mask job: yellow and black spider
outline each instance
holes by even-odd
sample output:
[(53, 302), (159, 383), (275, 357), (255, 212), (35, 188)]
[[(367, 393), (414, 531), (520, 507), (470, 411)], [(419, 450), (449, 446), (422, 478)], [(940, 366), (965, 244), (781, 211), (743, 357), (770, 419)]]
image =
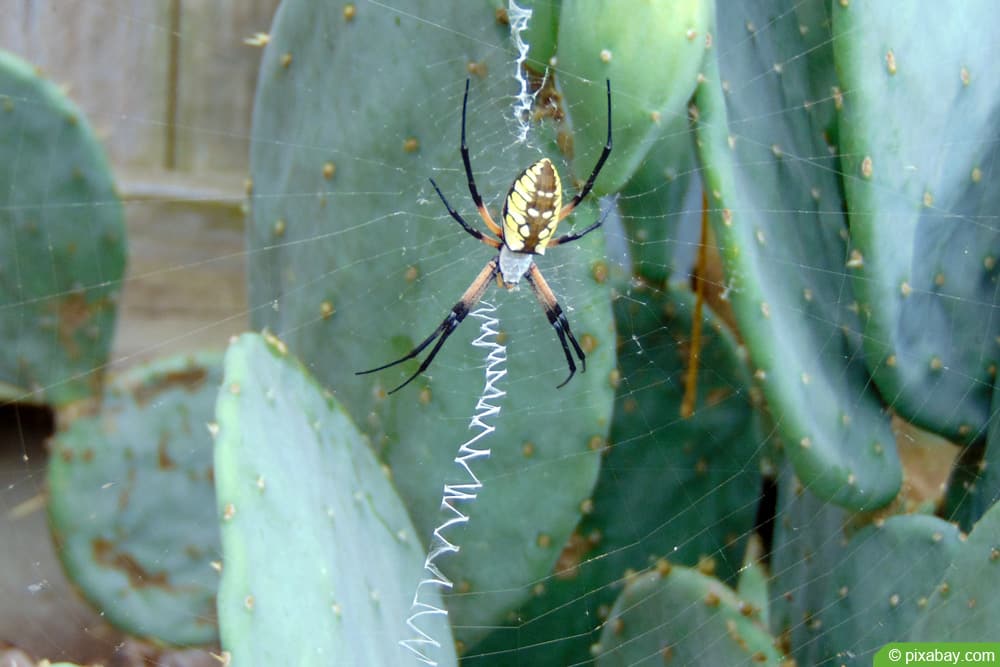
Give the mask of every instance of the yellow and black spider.
[(554, 294), (534, 262), (534, 255), (543, 255), (548, 246), (555, 246), (575, 241), (601, 226), (607, 214), (582, 231), (552, 238), (559, 222), (566, 218), (589, 193), (612, 149), (611, 98), (610, 81), (607, 81), (607, 141), (593, 170), (583, 187), (567, 206), (562, 206), (562, 186), (557, 170), (548, 158), (542, 158), (526, 169), (515, 179), (505, 199), (502, 214), (503, 227), (496, 224), (484, 204), (475, 184), (466, 139), (466, 116), (469, 88), (467, 79), (462, 112), (461, 151), (471, 196), (484, 223), (497, 238), (488, 237), (468, 224), (448, 202), (432, 178), (431, 183), (449, 213), (467, 233), (483, 243), (499, 250), (498, 256), (488, 262), (436, 330), (405, 356), (379, 367), (356, 373), (360, 375), (385, 369), (414, 358), (437, 339), (430, 353), (411, 377), (387, 393), (392, 393), (404, 387), (427, 369), (447, 339), (479, 301), (493, 278), (498, 275), (498, 283), (511, 290), (524, 277), (528, 282), (543, 308), (561, 343), (570, 372), (568, 377), (558, 387), (564, 386), (576, 373), (576, 365), (566, 340), (571, 344), (585, 372), (586, 359)]

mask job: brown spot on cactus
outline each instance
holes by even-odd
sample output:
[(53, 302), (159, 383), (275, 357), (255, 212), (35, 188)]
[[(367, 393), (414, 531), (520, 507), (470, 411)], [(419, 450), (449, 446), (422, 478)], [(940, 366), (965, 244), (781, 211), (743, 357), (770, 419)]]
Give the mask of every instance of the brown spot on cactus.
[(589, 334), (583, 334), (580, 338), (580, 345), (585, 353), (590, 354), (596, 350), (598, 343), (597, 338)]
[(346, 22), (352, 22), (356, 16), (356, 7), (353, 3), (349, 3), (344, 5), (343, 10), (343, 17)]
[(229, 521), (235, 516), (236, 510), (235, 506), (231, 503), (227, 503), (224, 507), (222, 517), (224, 521)]
[(960, 71), (960, 79), (963, 85), (964, 86), (968, 86), (970, 82), (971, 78), (970, 73), (967, 67), (963, 66)]
[(912, 293), (912, 289), (910, 285), (907, 281), (903, 281), (900, 286), (900, 292), (903, 297), (908, 297)]
[(595, 282), (599, 284), (605, 283), (608, 279), (609, 271), (607, 263), (603, 261), (597, 261), (592, 265), (591, 274)]
[(415, 265), (411, 265), (404, 271), (404, 279), (409, 283), (413, 283), (419, 276), (419, 269)]
[(592, 550), (593, 546), (590, 541), (578, 532), (574, 532), (561, 552), (556, 564), (554, 575), (556, 579), (565, 580), (575, 579), (579, 574), (579, 566), (586, 558), (588, 553)]
[(551, 536), (545, 533), (542, 533), (537, 536), (536, 542), (537, 546), (541, 548), (546, 549), (550, 548), (552, 544)]
[(280, 219), (276, 220), (273, 226), (273, 233), (275, 237), (280, 237), (284, 235), (286, 228), (286, 223), (284, 219), (278, 218)]
[(322, 172), (325, 179), (328, 180), (332, 179), (336, 172), (336, 167), (333, 162), (327, 161), (329, 162), (324, 163)]
[(608, 378), (609, 384), (613, 389), (617, 389), (620, 385), (621, 381), (621, 373), (619, 369), (615, 368), (609, 372)]
[(168, 450), (168, 437), (166, 433), (161, 433), (157, 447), (157, 465), (160, 470), (171, 470), (176, 467), (176, 463), (170, 456)]
[(713, 591), (709, 591), (704, 598), (704, 602), (706, 606), (711, 607), (718, 607), (721, 601), (720, 597), (717, 593)]
[(117, 548), (112, 541), (102, 538), (97, 538), (92, 541), (92, 549), (95, 561), (104, 566), (118, 570), (126, 575), (129, 581), (129, 585), (134, 589), (150, 588), (155, 587), (169, 590), (171, 588), (165, 571), (151, 572), (145, 570), (135, 558), (126, 552)]
[(488, 72), (488, 68), (485, 62), (470, 61), (466, 67), (468, 73), (481, 79), (485, 78)]
[(933, 200), (934, 202), (933, 195), (928, 191), (924, 191), (922, 199), (922, 203), (924, 207), (929, 208), (933, 206)]
[(403, 144), (403, 148), (404, 152), (409, 153), (416, 153), (419, 149), (419, 140), (413, 137), (410, 137), (405, 140)]
[(158, 377), (156, 382), (138, 385), (132, 393), (137, 404), (142, 405), (146, 404), (162, 392), (179, 387), (189, 392), (195, 392), (203, 385), (207, 378), (206, 369), (198, 367), (179, 370), (164, 374)]
[(529, 458), (535, 455), (535, 446), (533, 442), (527, 441), (522, 444), (522, 454), (525, 458)]
[(600, 60), (604, 63), (610, 63), (612, 59), (612, 52), (607, 49), (601, 49), (599, 56)]
[(328, 319), (335, 313), (335, 309), (331, 301), (325, 300), (320, 304), (320, 314), (323, 319)]
[(291, 53), (285, 52), (280, 58), (280, 63), (282, 67), (287, 69), (292, 63), (293, 58)]
[(431, 390), (428, 386), (424, 386), (419, 393), (418, 398), (419, 402), (423, 405), (427, 405), (431, 402), (432, 398), (432, 394)]
[(700, 556), (698, 560), (697, 567), (698, 571), (705, 575), (712, 576), (715, 574), (717, 566), (715, 559), (709, 556)]
[(252, 594), (248, 595), (244, 598), (244, 607), (249, 611), (253, 611), (255, 604), (255, 599)]
[(979, 166), (972, 168), (971, 176), (971, 180), (975, 183), (980, 183), (982, 176), (982, 172)]
[(930, 370), (937, 372), (943, 369), (943, 362), (939, 357), (933, 356), (930, 362)]

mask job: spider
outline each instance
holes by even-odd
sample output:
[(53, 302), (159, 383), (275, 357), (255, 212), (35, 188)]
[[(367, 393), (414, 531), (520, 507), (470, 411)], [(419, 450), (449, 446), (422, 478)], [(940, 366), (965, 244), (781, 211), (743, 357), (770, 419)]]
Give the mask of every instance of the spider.
[(435, 331), (403, 357), (379, 367), (355, 373), (360, 376), (397, 365), (415, 357), (436, 340), (435, 344), (416, 372), (388, 393), (393, 393), (403, 388), (428, 368), (446, 340), (480, 300), (493, 278), (508, 290), (514, 289), (522, 278), (526, 279), (538, 299), (559, 339), (569, 368), (569, 375), (557, 388), (565, 386), (576, 373), (576, 365), (569, 346), (573, 348), (585, 373), (586, 358), (554, 294), (534, 262), (534, 255), (544, 255), (546, 248), (573, 242), (600, 227), (607, 215), (607, 211), (597, 222), (579, 232), (552, 238), (558, 223), (570, 215), (581, 201), (591, 192), (595, 181), (612, 150), (611, 98), (610, 80), (606, 81), (607, 93), (607, 140), (599, 159), (583, 187), (566, 207), (562, 205), (562, 185), (556, 168), (548, 158), (542, 158), (520, 173), (508, 191), (502, 210), (502, 227), (493, 220), (478, 191), (471, 166), (466, 136), (466, 114), (470, 82), (467, 78), (462, 111), (461, 152), (471, 197), (484, 223), (497, 238), (490, 237), (469, 225), (449, 203), (432, 177), (430, 182), (452, 218), (472, 237), (500, 252), (489, 261)]

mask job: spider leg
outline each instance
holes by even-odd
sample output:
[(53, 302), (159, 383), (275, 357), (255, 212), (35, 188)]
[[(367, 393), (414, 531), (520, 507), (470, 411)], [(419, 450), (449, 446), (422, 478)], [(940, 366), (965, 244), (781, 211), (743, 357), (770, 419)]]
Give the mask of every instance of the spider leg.
[(498, 270), (498, 259), (493, 259), (486, 266), (467, 289), (448, 315), (434, 332), (407, 354), (396, 360), (373, 369), (356, 372), (355, 375), (363, 375), (385, 369), (404, 362), (417, 356), (428, 346), (437, 339), (429, 354), (420, 365), (417, 371), (402, 383), (387, 393), (391, 394), (403, 388), (428, 368), (446, 340), (464, 319), (481, 298)]
[(581, 231), (564, 235), (552, 240), (549, 244), (549, 247), (555, 246), (572, 242), (599, 228), (605, 221), (613, 206), (609, 205), (605, 211), (596, 222)]
[(581, 373), (586, 371), (586, 357), (571, 330), (569, 323), (557, 301), (555, 296), (536, 265), (532, 265), (525, 277), (543, 308), (550, 323), (556, 332), (565, 355), (569, 370), (569, 375), (557, 388), (565, 386), (576, 373), (576, 365), (567, 344), (567, 339), (573, 348), (582, 365)]
[(469, 150), (466, 140), (466, 115), (470, 81), (467, 78), (463, 101), (461, 135), (461, 153), (467, 177), (471, 197), (487, 227), (497, 236), (502, 238), (502, 231), (500, 227), (493, 219), (485, 206), (476, 186), (470, 160)]
[(470, 226), (454, 208), (449, 203), (435, 182), (432, 177), (430, 181), (435, 190), (450, 214), (462, 227), (465, 231), (478, 240), (494, 248), (499, 248), (501, 244), (499, 241), (487, 237), (480, 231)]
[(610, 80), (606, 80), (607, 94), (607, 140), (602, 152), (593, 170), (585, 184), (569, 204), (563, 207), (560, 213), (559, 220), (563, 219), (570, 215), (577, 205), (589, 194), (593, 187), (595, 181), (612, 150), (612, 130), (611, 107), (611, 97)]

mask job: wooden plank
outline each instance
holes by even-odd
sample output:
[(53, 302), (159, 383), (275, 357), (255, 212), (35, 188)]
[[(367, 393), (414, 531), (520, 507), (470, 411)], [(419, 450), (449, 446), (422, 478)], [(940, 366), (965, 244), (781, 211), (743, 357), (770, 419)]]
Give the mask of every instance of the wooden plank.
[(243, 44), (245, 39), (259, 32), (267, 33), (279, 0), (188, 0), (181, 7), (178, 59), (176, 168), (187, 171), (237, 170), (245, 174), (248, 169), (252, 108), (258, 68), (263, 50)]
[(116, 165), (129, 164), (160, 166), (164, 161), (167, 114), (167, 72), (169, 49), (171, 0), (0, 0), (0, 45), (41, 68), (51, 80), (67, 87), (70, 95), (82, 108), (108, 148), (111, 159)]
[(113, 372), (164, 355), (209, 348), (224, 349), (230, 337), (248, 329), (243, 202), (245, 197), (241, 175), (192, 176), (173, 172), (157, 172), (140, 175), (133, 172), (119, 184), (125, 202), (130, 252), (111, 364)]

